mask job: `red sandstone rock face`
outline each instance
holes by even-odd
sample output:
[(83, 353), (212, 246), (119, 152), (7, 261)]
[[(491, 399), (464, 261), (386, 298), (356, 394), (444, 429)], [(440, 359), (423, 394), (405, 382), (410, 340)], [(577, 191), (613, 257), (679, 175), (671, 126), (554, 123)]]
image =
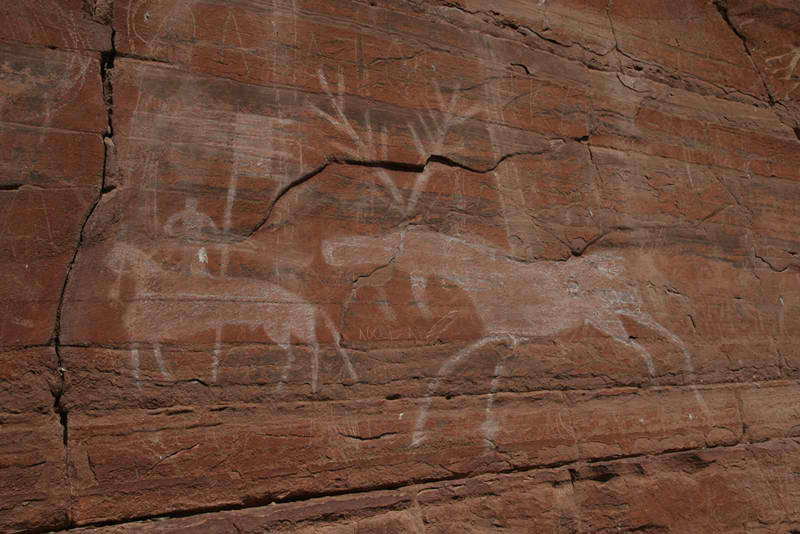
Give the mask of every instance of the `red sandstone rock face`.
[(800, 410), (800, 287), (799, 88), (800, 10), (792, 2), (708, 1), (397, 1), (32, 0), (0, 7), (0, 204), (4, 228), (0, 301), (0, 530), (14, 532), (78, 529), (87, 532), (548, 532), (800, 532)]

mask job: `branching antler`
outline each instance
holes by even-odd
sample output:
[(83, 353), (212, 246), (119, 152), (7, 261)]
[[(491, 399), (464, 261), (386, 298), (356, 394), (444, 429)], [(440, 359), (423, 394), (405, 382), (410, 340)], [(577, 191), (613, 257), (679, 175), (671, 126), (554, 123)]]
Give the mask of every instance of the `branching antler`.
[[(320, 68), (318, 76), (322, 87), (330, 99), (335, 116), (315, 106), (311, 106), (313, 111), (328, 122), (353, 141), (353, 147), (336, 142), (331, 143), (335, 148), (352, 158), (363, 161), (383, 161), (387, 160), (388, 133), (385, 127), (381, 128), (377, 145), (369, 114), (369, 108), (365, 113), (364, 123), (367, 133), (367, 137), (365, 141), (352, 126), (345, 112), (345, 89), (343, 73), (339, 71), (336, 95), (331, 89), (324, 72)], [(381, 168), (374, 168), (380, 180), (388, 189), (395, 205), (403, 205), (403, 199), (399, 189), (386, 170)]]
[[(333, 114), (312, 105), (314, 112), (333, 126), (352, 141), (352, 145), (333, 142), (334, 147), (351, 158), (364, 162), (388, 162), (388, 131), (384, 125), (377, 134), (372, 126), (369, 108), (364, 113), (364, 127), (367, 135), (361, 136), (352, 125), (346, 114), (345, 95), (345, 86), (343, 73), (339, 70), (336, 91), (332, 89), (324, 73), (321, 69), (318, 73), (321, 86), (330, 99)], [(427, 106), (427, 116), (419, 114), (419, 132), (412, 123), (408, 125), (412, 141), (421, 161), (427, 163), (432, 155), (442, 154), (450, 130), (480, 113), (479, 106), (475, 105), (462, 114), (455, 114), (458, 102), (458, 92), (454, 90), (448, 102), (438, 84), (434, 82), (437, 107)], [(407, 199), (385, 168), (377, 167), (372, 168), (381, 182), (389, 190), (394, 204), (406, 216), (414, 212), (420, 194), (430, 177), (430, 167), (426, 165), (416, 178), (412, 191)]]
[[(451, 130), (478, 114), (481, 109), (475, 104), (464, 113), (456, 114), (459, 96), (456, 89), (447, 100), (440, 86), (434, 81), (436, 103), (426, 105), (426, 112), (420, 112), (417, 117), (419, 127), (409, 123), (408, 128), (414, 148), (424, 165), (416, 177), (411, 192), (405, 196), (385, 168), (374, 165), (373, 169), (378, 178), (387, 188), (391, 195), (394, 207), (406, 217), (412, 214), (432, 172), (432, 166), (427, 164), (432, 156), (443, 154)], [(321, 69), (318, 74), (321, 87), (329, 97), (333, 114), (312, 105), (313, 111), (352, 141), (352, 146), (333, 142), (334, 147), (349, 157), (357, 160), (378, 163), (388, 161), (388, 132), (384, 125), (377, 134), (371, 123), (369, 108), (365, 111), (363, 124), (366, 134), (362, 135), (353, 127), (346, 113), (344, 74), (339, 70), (336, 91), (332, 89), (324, 73)], [(411, 273), (409, 280), (417, 307), (423, 317), (430, 319), (433, 315), (428, 305), (426, 291), (428, 280), (422, 273)], [(448, 313), (447, 321), (439, 320), (431, 329), (431, 335), (448, 327), (452, 319)], [(396, 316), (388, 305), (381, 308), (387, 320), (396, 320)]]
[[(451, 129), (462, 124), (479, 113), (480, 109), (478, 105), (471, 106), (464, 114), (456, 115), (455, 111), (458, 103), (458, 92), (454, 90), (449, 101), (445, 102), (444, 95), (438, 83), (434, 82), (435, 91), (438, 107), (434, 108), (427, 106), (427, 119), (421, 113), (418, 118), (425, 139), (420, 136), (413, 125), (409, 125), (413, 143), (422, 160), (426, 162), (431, 155), (439, 155), (443, 153), (448, 135)], [(417, 178), (407, 205), (407, 212), (413, 212), (420, 193), (429, 179), (429, 168), (427, 165)]]

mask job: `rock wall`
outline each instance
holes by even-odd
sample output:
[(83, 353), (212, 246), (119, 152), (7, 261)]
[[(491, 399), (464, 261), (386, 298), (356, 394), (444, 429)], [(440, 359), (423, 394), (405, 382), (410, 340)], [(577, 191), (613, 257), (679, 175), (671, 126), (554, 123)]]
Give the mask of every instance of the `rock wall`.
[(76, 530), (98, 534), (180, 532), (628, 532), (800, 533), (800, 6), (793, 0), (24, 0), (0, 4), (0, 251), (0, 530), (11, 533)]

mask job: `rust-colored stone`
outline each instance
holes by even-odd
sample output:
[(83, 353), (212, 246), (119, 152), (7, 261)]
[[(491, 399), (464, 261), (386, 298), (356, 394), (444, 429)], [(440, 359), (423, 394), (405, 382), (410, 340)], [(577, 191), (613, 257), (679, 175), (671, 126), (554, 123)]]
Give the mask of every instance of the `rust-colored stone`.
[(102, 534), (130, 532), (643, 532), (785, 532), (800, 529), (798, 378), (800, 170), (796, 6), (785, 0), (569, 1), (418, 1), (36, 0), (0, 8), (0, 213), (4, 224), (0, 308), (1, 487), (0, 528), (14, 533), (65, 529)]

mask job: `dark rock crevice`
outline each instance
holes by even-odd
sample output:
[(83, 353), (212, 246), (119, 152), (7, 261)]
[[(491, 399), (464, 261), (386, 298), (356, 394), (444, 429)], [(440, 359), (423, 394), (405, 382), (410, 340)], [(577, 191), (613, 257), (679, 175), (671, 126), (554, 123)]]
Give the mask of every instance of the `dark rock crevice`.
[[(114, 45), (114, 31), (112, 27), (111, 49), (100, 53), (100, 80), (107, 117), (107, 126), (102, 138), (104, 145), (104, 157), (103, 168), (97, 193), (88, 208), (81, 223), (77, 242), (67, 266), (57, 305), (54, 326), (50, 344), (55, 351), (57, 362), (57, 382), (52, 388), (54, 414), (57, 414), (62, 430), (62, 440), (65, 451), (65, 483), (70, 487), (69, 410), (63, 401), (67, 386), (67, 372), (61, 352), (62, 319), (65, 300), (74, 266), (80, 251), (85, 242), (85, 235), (88, 223), (99, 204), (104, 194), (114, 189), (114, 185), (107, 185), (107, 176), (114, 151), (112, 118), (113, 110), (113, 97), (112, 74), (116, 52)], [(73, 523), (68, 510), (67, 515), (67, 528), (72, 527)]]
[(437, 154), (431, 154), (424, 163), (419, 164), (385, 160), (360, 160), (348, 158), (331, 157), (317, 167), (288, 183), (279, 190), (269, 205), (264, 216), (244, 238), (250, 238), (266, 225), (275, 207), (285, 195), (295, 188), (309, 181), (327, 169), (330, 165), (341, 165), (372, 168), (395, 172), (424, 173), (430, 164), (437, 164), (448, 167), (461, 169), (476, 174), (487, 174), (493, 172), (506, 161), (515, 157), (528, 156), (538, 156), (543, 154), (547, 151), (520, 151), (505, 154), (496, 160), (493, 164), (486, 168), (473, 167), (449, 157)]
[(752, 66), (754, 71), (759, 78), (762, 84), (770, 106), (781, 123), (792, 130), (799, 141), (800, 139), (800, 129), (791, 120), (787, 120), (776, 108), (780, 107), (785, 111), (785, 106), (773, 93), (764, 74), (755, 62), (751, 48), (747, 37), (736, 25), (731, 18), (728, 9), (728, 0), (713, 0), (713, 3), (720, 15), (730, 29), (742, 42), (745, 51)]
[(713, 0), (714, 7), (716, 8), (722, 18), (731, 30), (742, 42), (744, 49), (753, 68), (761, 81), (768, 99), (770, 106), (774, 106), (776, 102), (762, 73), (753, 60), (752, 53), (746, 37), (735, 25), (730, 18), (728, 10), (728, 4), (727, 0)]
[(17, 191), (24, 187), (36, 187), (29, 184), (17, 183), (11, 183), (7, 184), (0, 184), (0, 191)]

